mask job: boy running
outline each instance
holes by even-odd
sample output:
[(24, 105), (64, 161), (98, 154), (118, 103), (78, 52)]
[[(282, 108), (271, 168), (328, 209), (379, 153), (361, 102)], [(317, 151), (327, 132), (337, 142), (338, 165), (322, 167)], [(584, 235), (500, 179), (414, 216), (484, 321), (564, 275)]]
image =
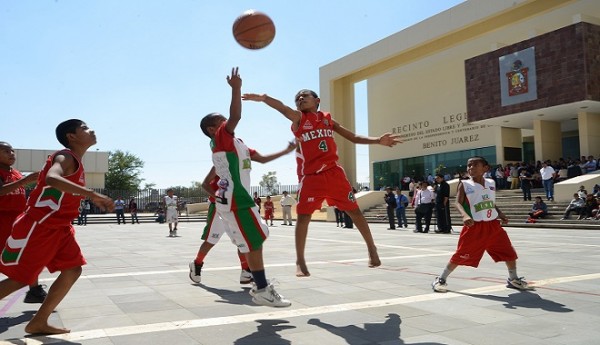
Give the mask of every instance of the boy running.
[(337, 207), (348, 214), (359, 230), (367, 246), (369, 257), (369, 267), (377, 267), (381, 264), (369, 226), (358, 206), (351, 186), (342, 167), (338, 163), (337, 147), (334, 138), (335, 131), (346, 139), (356, 144), (378, 144), (391, 147), (401, 142), (398, 135), (387, 133), (379, 137), (366, 137), (355, 134), (334, 121), (330, 113), (318, 111), (320, 100), (315, 92), (311, 90), (300, 90), (295, 97), (296, 110), (287, 106), (280, 101), (265, 94), (243, 94), (242, 99), (263, 102), (281, 113), (292, 122), (291, 130), (294, 134), (299, 145), (297, 156), (297, 173), (299, 177), (300, 187), (298, 194), (297, 212), (298, 216), (295, 232), (297, 263), (296, 276), (303, 277), (310, 276), (304, 255), (308, 228), (313, 212), (321, 208), (323, 201), (327, 200), (328, 205)]
[(484, 157), (474, 156), (467, 161), (467, 169), (470, 179), (459, 181), (458, 192), (455, 205), (462, 217), (464, 225), (460, 234), (456, 252), (451, 258), (440, 276), (435, 278), (432, 287), (434, 292), (447, 292), (446, 278), (460, 265), (477, 267), (483, 255), (486, 250), (495, 262), (505, 261), (508, 271), (507, 287), (526, 291), (529, 287), (523, 278), (518, 277), (516, 263), (517, 255), (506, 232), (500, 225), (508, 223), (508, 219), (498, 208), (495, 204), (495, 184), (493, 180), (484, 178), (484, 173), (491, 168)]
[(86, 263), (75, 237), (75, 231), (70, 222), (77, 217), (81, 199), (88, 198), (97, 206), (111, 212), (114, 208), (114, 200), (85, 187), (85, 178), (82, 158), (88, 148), (97, 143), (95, 133), (82, 120), (73, 119), (60, 123), (56, 129), (57, 140), (67, 149), (58, 151), (49, 157), (40, 173), (36, 186), (28, 198), (26, 209), (16, 220), (1, 255), (0, 272), (9, 277), (0, 282), (0, 299), (21, 288), (35, 282), (40, 272), (46, 267), (51, 272), (60, 271), (59, 275), (50, 288), (47, 296), (37, 312), (25, 328), (25, 332), (32, 334), (58, 334), (71, 332), (70, 330), (49, 325), (48, 318), (65, 296), (81, 274), (82, 266)]

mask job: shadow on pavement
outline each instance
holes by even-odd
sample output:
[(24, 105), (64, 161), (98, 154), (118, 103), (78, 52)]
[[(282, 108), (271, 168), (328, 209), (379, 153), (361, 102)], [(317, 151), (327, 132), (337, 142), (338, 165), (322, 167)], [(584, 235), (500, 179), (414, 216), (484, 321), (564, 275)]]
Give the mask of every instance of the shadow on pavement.
[[(399, 314), (391, 313), (386, 316), (387, 320), (382, 323), (365, 323), (363, 328), (353, 325), (338, 327), (315, 318), (309, 320), (308, 323), (322, 328), (344, 339), (349, 345), (358, 344), (365, 344), (365, 340), (371, 343), (378, 343), (385, 342), (385, 344), (408, 345), (401, 338), (401, 328), (400, 330), (401, 319)], [(409, 343), (412, 345), (443, 345), (445, 344), (430, 342), (423, 343)]]
[(297, 327), (290, 325), (284, 325), (290, 322), (286, 320), (256, 320), (258, 324), (256, 332), (255, 332), (244, 337), (237, 339), (234, 343), (234, 345), (252, 345), (264, 343), (265, 344), (279, 344), (283, 345), (292, 344), (291, 341), (282, 338), (277, 332), (288, 329), (292, 329)]
[(461, 292), (453, 291), (455, 293), (472, 297), (496, 301), (502, 302), (505, 307), (509, 309), (517, 309), (518, 307), (525, 308), (538, 308), (546, 311), (564, 313), (573, 311), (572, 309), (565, 307), (565, 305), (543, 298), (536, 293), (528, 291), (519, 291), (511, 294), (505, 297), (490, 295), (480, 295)]

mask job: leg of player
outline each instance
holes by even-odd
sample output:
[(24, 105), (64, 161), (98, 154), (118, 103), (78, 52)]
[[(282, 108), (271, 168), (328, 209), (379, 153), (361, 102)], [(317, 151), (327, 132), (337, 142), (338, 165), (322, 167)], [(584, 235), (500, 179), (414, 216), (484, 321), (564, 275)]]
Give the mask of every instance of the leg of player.
[(296, 277), (306, 277), (311, 276), (307, 268), (305, 257), (305, 250), (308, 228), (312, 215), (308, 214), (298, 214), (295, 231), (295, 240), (297, 260), (296, 261)]
[(361, 234), (367, 246), (369, 257), (369, 262), (368, 266), (372, 268), (380, 266), (381, 262), (378, 255), (376, 246), (373, 238), (368, 224), (365, 218), (359, 208), (352, 210), (348, 210), (345, 212), (349, 215)]
[(63, 299), (68, 292), (79, 277), (82, 271), (81, 265), (61, 272), (56, 280), (49, 289), (47, 297), (40, 307), (40, 308), (25, 328), (25, 332), (31, 334), (56, 334), (69, 333), (70, 329), (55, 327), (48, 324), (48, 318), (54, 311), (56, 307)]

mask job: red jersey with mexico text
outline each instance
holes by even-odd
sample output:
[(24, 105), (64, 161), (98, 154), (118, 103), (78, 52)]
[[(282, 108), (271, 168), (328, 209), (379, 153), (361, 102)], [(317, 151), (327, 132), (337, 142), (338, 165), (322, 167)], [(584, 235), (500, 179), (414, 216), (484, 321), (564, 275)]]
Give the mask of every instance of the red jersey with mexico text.
[[(24, 187), (20, 187), (9, 193), (1, 197), (0, 198), (0, 213), (18, 213), (22, 212), (25, 208), (26, 202), (26, 195)], [(0, 170), (0, 179), (3, 185), (5, 185), (19, 180), (24, 177), (18, 170), (14, 169), (7, 170)]]
[(254, 200), (249, 192), (250, 188), (251, 155), (255, 154), (255, 150), (249, 149), (243, 142), (243, 141), (227, 131), (225, 127), (227, 122), (223, 122), (216, 132), (214, 137), (210, 143), (213, 154), (212, 159), (219, 179), (217, 183), (218, 189), (216, 192), (216, 202), (217, 210), (224, 212), (242, 209), (247, 209), (255, 206)]
[(316, 113), (303, 112), (301, 118), (299, 125), (296, 131), (292, 130), (299, 144), (298, 152), (296, 156), (297, 162), (297, 172), (298, 176), (317, 174), (336, 166), (338, 161), (337, 146), (334, 140), (334, 124), (330, 113), (320, 111)]
[(66, 149), (57, 152), (49, 157), (39, 175), (36, 187), (31, 193), (27, 202), (26, 214), (38, 223), (46, 226), (71, 224), (69, 223), (78, 216), (79, 212), (80, 202), (84, 197), (79, 195), (63, 192), (46, 184), (46, 176), (53, 163), (54, 157), (59, 154), (69, 153), (75, 160), (77, 164), (77, 168), (74, 173), (63, 177), (68, 180), (78, 185), (85, 186), (85, 177), (84, 168), (80, 158), (75, 155), (71, 150)]

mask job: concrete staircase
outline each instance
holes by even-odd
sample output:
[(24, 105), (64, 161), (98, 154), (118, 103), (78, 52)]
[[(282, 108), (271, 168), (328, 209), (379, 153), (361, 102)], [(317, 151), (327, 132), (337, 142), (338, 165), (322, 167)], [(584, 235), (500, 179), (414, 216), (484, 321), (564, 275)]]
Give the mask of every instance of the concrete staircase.
[[(109, 214), (92, 214), (88, 215), (87, 220), (87, 224), (117, 224), (117, 219), (115, 213)], [(179, 223), (190, 222), (201, 222), (206, 221), (206, 212), (199, 214), (194, 214), (186, 215), (185, 213), (179, 216)], [(140, 223), (154, 223), (157, 216), (151, 213), (138, 213), (138, 219)], [(131, 224), (131, 217), (127, 212), (125, 215), (126, 224)], [(77, 225), (77, 218), (72, 223)]]
[[(578, 215), (571, 214), (570, 219), (561, 221), (562, 216), (569, 202), (562, 202), (546, 201), (550, 214), (543, 219), (539, 219), (533, 224), (525, 222), (531, 209), (533, 201), (523, 201), (521, 190), (518, 190), (501, 190), (496, 193), (496, 202), (500, 210), (508, 216), (510, 222), (504, 227), (558, 228), (596, 230), (600, 230), (600, 220), (577, 220)], [(364, 212), (365, 217), (369, 223), (388, 223), (386, 216), (386, 208), (385, 204), (381, 204)], [(462, 226), (462, 221), (454, 207), (455, 199), (451, 198), (450, 202), (451, 206), (451, 216), (453, 229), (459, 231)], [(415, 218), (414, 209), (409, 207), (406, 212), (409, 224), (414, 224)], [(533, 189), (531, 197), (540, 196), (545, 200), (545, 195), (543, 189)], [(432, 228), (435, 228), (435, 210), (432, 219)]]

